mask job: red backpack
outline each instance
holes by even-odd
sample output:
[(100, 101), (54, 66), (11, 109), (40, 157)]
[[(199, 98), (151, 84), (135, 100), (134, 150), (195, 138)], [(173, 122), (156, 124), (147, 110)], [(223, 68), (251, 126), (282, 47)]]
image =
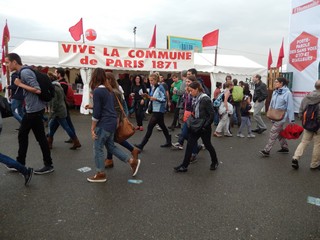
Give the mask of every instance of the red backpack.
[(73, 107), (75, 103), (74, 92), (71, 85), (67, 83), (63, 82), (59, 82), (60, 84), (67, 85), (68, 87), (66, 96), (66, 100), (67, 104), (69, 107)]

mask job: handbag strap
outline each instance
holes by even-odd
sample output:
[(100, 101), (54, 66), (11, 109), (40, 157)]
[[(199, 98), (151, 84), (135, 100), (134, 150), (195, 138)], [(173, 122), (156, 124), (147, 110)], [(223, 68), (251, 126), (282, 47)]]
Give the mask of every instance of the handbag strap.
[(126, 116), (125, 112), (124, 111), (123, 107), (119, 99), (115, 93), (114, 94), (117, 100), (123, 115)]

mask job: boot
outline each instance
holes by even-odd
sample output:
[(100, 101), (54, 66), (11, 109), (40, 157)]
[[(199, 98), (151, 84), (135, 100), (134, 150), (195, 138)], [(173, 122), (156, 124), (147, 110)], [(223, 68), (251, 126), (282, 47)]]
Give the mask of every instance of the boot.
[(76, 149), (81, 147), (81, 145), (78, 138), (76, 136), (73, 140), (73, 146), (69, 149), (73, 150), (77, 150)]
[(171, 135), (167, 135), (169, 136), (165, 138), (167, 138), (167, 140), (166, 144), (161, 145), (160, 147), (171, 147), (172, 146)]
[(113, 168), (113, 160), (111, 159), (106, 159), (105, 162), (105, 168)]
[(134, 144), (135, 148), (136, 146), (140, 152), (143, 151), (144, 146), (145, 146), (148, 141), (148, 139), (144, 137), (141, 143), (139, 144)]
[(52, 149), (53, 139), (53, 137), (49, 137), (49, 135), (47, 138), (49, 149)]
[(131, 151), (134, 160), (136, 160), (134, 161), (138, 160), (138, 155), (140, 152), (141, 151), (137, 148), (134, 148), (132, 152)]

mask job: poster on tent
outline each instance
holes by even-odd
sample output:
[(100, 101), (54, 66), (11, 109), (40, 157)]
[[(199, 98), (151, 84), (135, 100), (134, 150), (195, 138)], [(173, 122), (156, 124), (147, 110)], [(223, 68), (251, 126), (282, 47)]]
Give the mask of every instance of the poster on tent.
[(194, 56), (192, 51), (184, 51), (160, 49), (146, 49), (130, 48), (109, 46), (86, 44), (88, 43), (81, 43), (59, 42), (59, 65), (64, 67), (95, 68), (99, 67), (104, 69), (123, 70), (155, 71), (180, 71), (194, 67), (193, 66), (193, 60)]
[(320, 0), (292, 0), (292, 5), (290, 26), (289, 43), (290, 47), (289, 51), (288, 72), (293, 72), (293, 84), (292, 89), (294, 100), (294, 108), (295, 112), (298, 112), (302, 98), (310, 92), (314, 90), (314, 84), (317, 79), (319, 79), (319, 48), (318, 41), (320, 34), (320, 28), (318, 23), (320, 22)]

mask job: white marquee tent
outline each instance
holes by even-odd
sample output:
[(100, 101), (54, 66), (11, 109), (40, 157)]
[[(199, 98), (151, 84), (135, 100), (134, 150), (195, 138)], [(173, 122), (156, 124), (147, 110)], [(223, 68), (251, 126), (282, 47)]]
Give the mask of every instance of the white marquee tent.
[[(251, 78), (255, 74), (261, 74), (263, 81), (266, 81), (267, 73), (267, 69), (263, 66), (243, 56), (237, 55), (222, 55), (218, 54), (217, 59), (217, 66), (214, 66), (215, 55), (207, 53), (194, 53), (194, 66), (190, 66), (190, 68), (194, 67), (201, 73), (210, 73), (211, 86), (215, 86), (216, 81), (224, 82), (225, 77), (228, 73), (239, 80), (245, 81)], [(11, 51), (20, 55), (22, 59), (23, 64), (47, 67), (59, 67), (59, 47), (58, 42), (40, 41), (27, 40)], [(83, 92), (84, 92), (83, 104), (88, 103), (89, 99), (85, 97), (85, 92), (89, 93), (88, 84), (90, 77), (90, 71), (82, 69), (80, 69), (81, 75), (85, 85)], [(86, 113), (83, 108), (80, 112)]]

